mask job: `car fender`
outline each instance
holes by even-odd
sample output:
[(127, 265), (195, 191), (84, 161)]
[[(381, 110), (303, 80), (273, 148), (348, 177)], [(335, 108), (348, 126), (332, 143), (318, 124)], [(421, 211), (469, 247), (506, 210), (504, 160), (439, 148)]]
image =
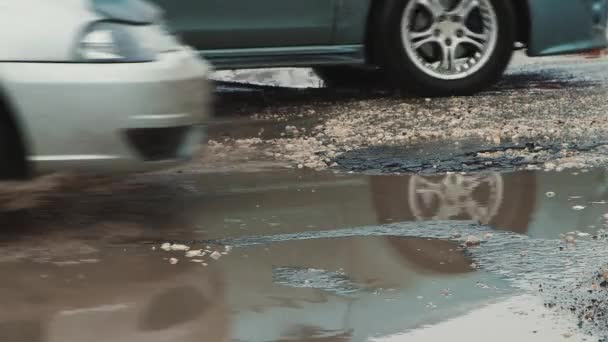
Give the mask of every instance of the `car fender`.
[(18, 1), (0, 1), (0, 40), (3, 46), (0, 50), (0, 61), (7, 62), (63, 62), (73, 60), (74, 49), (83, 30), (87, 24), (99, 18), (89, 7), (88, 1), (80, 0), (66, 0), (59, 2), (44, 0), (20, 0)]

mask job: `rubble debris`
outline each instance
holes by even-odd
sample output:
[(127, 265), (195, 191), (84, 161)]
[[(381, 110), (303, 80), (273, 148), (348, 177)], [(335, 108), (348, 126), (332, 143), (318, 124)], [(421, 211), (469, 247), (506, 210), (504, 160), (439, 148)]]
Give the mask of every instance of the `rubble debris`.
[(206, 255), (206, 253), (202, 250), (190, 250), (186, 252), (185, 256), (188, 258), (198, 257), (202, 257)]
[(165, 251), (186, 251), (190, 250), (190, 247), (187, 246), (182, 244), (176, 244), (164, 243), (159, 247)]
[(190, 249), (190, 247), (182, 244), (175, 244), (171, 245), (171, 250), (176, 251), (189, 251)]
[(215, 251), (209, 256), (213, 259), (216, 260), (220, 259), (222, 255), (220, 255), (222, 254), (216, 251)]

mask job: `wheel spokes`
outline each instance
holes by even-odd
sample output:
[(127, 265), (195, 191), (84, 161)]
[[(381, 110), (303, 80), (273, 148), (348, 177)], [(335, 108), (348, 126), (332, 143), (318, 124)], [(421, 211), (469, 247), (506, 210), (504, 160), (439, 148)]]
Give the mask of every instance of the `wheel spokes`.
[(460, 16), (458, 17), (464, 18), (466, 19), (469, 15), (473, 9), (477, 8), (480, 4), (478, 0), (460, 0), (459, 4), (453, 9), (450, 12), (450, 14)]
[(498, 22), (495, 11), (489, 0), (462, 0), (452, 1), (453, 6), (446, 5), (440, 0), (412, 0), (408, 5), (403, 16), (402, 29), (402, 38), (406, 46), (406, 51), (419, 68), (424, 69), (426, 73), (441, 79), (453, 79), (462, 78), (479, 70), (490, 57), (491, 51), (496, 47)]
[(484, 50), (485, 46), (485, 41), (483, 42), (481, 42), (478, 40), (473, 39), (469, 37), (465, 36), (458, 41), (458, 44), (469, 44), (473, 46), (479, 50), (479, 52), (482, 52)]
[(467, 27), (463, 25), (464, 37), (482, 42), (486, 41), (488, 37), (487, 30), (482, 33), (477, 33), (472, 31)]
[(410, 32), (409, 34), (410, 40), (415, 41), (422, 40), (420, 39), (425, 39), (434, 35), (434, 29), (432, 28), (427, 30), (418, 32)]
[(441, 42), (440, 46), (442, 51), (442, 58), (440, 66), (442, 70), (448, 71), (452, 72), (456, 70), (456, 63), (455, 46), (453, 45), (448, 46), (447, 44)]
[(489, 29), (484, 27), (484, 32), (480, 33), (474, 32), (465, 25), (463, 24), (461, 29), (462, 35), (457, 41), (457, 44), (468, 44), (474, 46), (479, 52), (483, 52), (485, 49), (489, 39)]
[(434, 18), (437, 18), (444, 14), (445, 10), (444, 6), (441, 4), (440, 0), (415, 0), (417, 4), (421, 5), (425, 8), (432, 14)]
[(414, 49), (418, 49), (426, 44), (431, 43), (438, 43), (438, 38), (435, 33), (435, 29), (432, 27), (424, 31), (418, 32), (409, 32), (409, 38), (411, 42)]

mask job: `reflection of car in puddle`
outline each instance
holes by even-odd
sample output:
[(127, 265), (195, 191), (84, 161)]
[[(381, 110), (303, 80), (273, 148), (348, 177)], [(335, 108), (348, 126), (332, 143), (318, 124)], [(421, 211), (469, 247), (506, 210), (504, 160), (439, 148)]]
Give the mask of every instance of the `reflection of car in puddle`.
[[(594, 234), (604, 224), (602, 216), (608, 211), (608, 175), (603, 169), (585, 172), (525, 172), (477, 175), (417, 176), (394, 176), (372, 177), (370, 181), (374, 207), (380, 223), (423, 220), (474, 220), (490, 226), (495, 229), (530, 235), (534, 237), (557, 238), (559, 234), (578, 230)], [(572, 209), (577, 205), (584, 207), (580, 212)], [(547, 192), (555, 193), (555, 197), (546, 197)]]
[[(471, 268), (472, 261), (454, 244), (440, 240), (394, 237), (352, 237), (280, 242), (244, 249), (245, 258), (227, 258), (223, 263), (227, 270), (228, 297), (236, 312), (233, 323), (235, 339), (246, 341), (300, 341), (334, 337), (351, 341), (367, 341), (374, 335), (384, 336), (415, 328), (420, 324), (443, 320), (482, 305), (508, 292), (505, 284), (495, 275)], [(498, 286), (502, 290), (482, 289), (475, 285), (482, 282), (490, 287)]]
[(503, 179), (501, 174), (497, 173), (475, 175), (449, 174), (443, 177), (436, 182), (432, 179), (414, 175), (410, 179), (408, 204), (415, 217), (420, 220), (430, 219), (437, 220), (444, 220), (466, 218), (486, 224), (494, 217), (502, 204), (503, 196)]
[[(283, 240), (246, 248), (237, 248), (218, 263), (225, 274), (183, 260), (173, 266), (139, 242), (169, 237), (177, 239), (220, 238), (310, 233), (381, 223), (443, 219), (475, 219), (488, 222), (494, 229), (555, 239), (559, 233), (585, 227), (608, 210), (608, 204), (588, 204), (606, 199), (606, 171), (598, 170), (574, 176), (569, 173), (521, 173), (455, 177), (391, 176), (371, 177), (287, 172), (229, 175), (182, 176), (170, 179), (172, 190), (125, 191), (108, 197), (93, 196), (79, 199), (72, 207), (73, 213), (54, 223), (63, 227), (76, 220), (73, 236), (85, 231), (83, 217), (128, 222), (141, 218), (141, 224), (130, 229), (129, 236), (110, 237), (111, 232), (125, 234), (124, 227), (95, 228), (74, 239), (99, 248), (82, 258), (97, 258), (100, 263), (58, 266), (34, 262), (35, 257), (5, 262), (6, 245), (0, 249), (0, 274), (5, 275), (0, 293), (4, 306), (0, 313), (0, 336), (19, 341), (144, 341), (227, 340), (228, 305), (233, 311), (233, 341), (369, 340), (370, 336), (384, 336), (445, 320), (493, 301), (509, 286), (499, 275), (470, 266), (474, 260), (453, 241), (425, 237), (361, 236)], [(43, 224), (41, 237), (27, 235), (28, 243), (9, 242), (14, 254), (48, 247), (55, 238)], [(584, 211), (571, 210), (576, 202), (589, 206)], [(225, 282), (226, 304), (222, 295), (223, 284), (216, 284), (217, 278)], [(550, 199), (544, 194), (553, 190), (557, 195)], [(161, 229), (163, 219), (170, 230)], [(204, 228), (204, 234), (193, 233)]]
[[(229, 287), (228, 296), (238, 309), (235, 318), (235, 337), (240, 340), (267, 341), (297, 341), (335, 338), (340, 340), (363, 341), (375, 335), (390, 335), (436, 321), (441, 321), (485, 304), (509, 291), (506, 283), (497, 276), (471, 267), (473, 262), (455, 242), (437, 239), (390, 236), (361, 236), (327, 239), (277, 242), (245, 250), (246, 259), (225, 260)], [(352, 202), (358, 193), (358, 215), (363, 215), (365, 206), (370, 205), (366, 214), (374, 216), (373, 221), (390, 222), (436, 219), (475, 219), (496, 224), (506, 230), (525, 232), (534, 208), (534, 197), (524, 192), (536, 183), (534, 174), (513, 176), (496, 174), (478, 176), (450, 175), (443, 177), (399, 176), (370, 177), (358, 187), (348, 186), (346, 202)], [(300, 202), (295, 195), (290, 201), (290, 206), (322, 206), (338, 210), (332, 219), (339, 220), (348, 217), (352, 206), (343, 213), (334, 203)], [(497, 287), (502, 290), (480, 290), (475, 284), (493, 288)], [(254, 325), (264, 327), (253, 332), (249, 329)], [(370, 189), (372, 202), (364, 193)], [(323, 192), (323, 186), (319, 184), (317, 191)], [(276, 194), (269, 196), (277, 203)], [(341, 190), (332, 189), (333, 196)]]
[(522, 233), (526, 232), (535, 209), (537, 198), (536, 177), (535, 173), (515, 173), (511, 174), (489, 173), (472, 175), (454, 174), (424, 177), (417, 175), (376, 177), (371, 179), (371, 185), (373, 202), (380, 222), (390, 222), (424, 220), (473, 220), (499, 229)]
[[(30, 242), (21, 248), (31, 256), (17, 260), (0, 262), (3, 283), (0, 293), (2, 308), (0, 312), (0, 340), (9, 342), (78, 342), (82, 341), (101, 342), (133, 342), (142, 341), (191, 342), (205, 340), (216, 342), (229, 340), (228, 309), (223, 299), (224, 286), (221, 275), (214, 266), (203, 267), (198, 264), (184, 262), (177, 265), (171, 265), (162, 259), (158, 252), (136, 246), (107, 248), (107, 245), (93, 243), (97, 248), (88, 250), (82, 255), (72, 249), (65, 249), (63, 245), (81, 245), (83, 241), (57, 241), (52, 237), (37, 238), (33, 248)], [(37, 258), (36, 254), (51, 255), (61, 258), (71, 258), (71, 261), (57, 262), (46, 261), (46, 257)]]
[[(373, 336), (387, 336), (448, 319), (487, 304), (510, 291), (509, 286), (499, 275), (472, 268), (469, 256), (455, 242), (420, 237), (408, 238), (394, 236), (352, 237), (274, 242), (246, 249), (247, 260), (230, 260), (228, 280), (229, 296), (239, 309), (235, 319), (235, 334), (237, 338), (257, 341), (368, 340)], [(382, 223), (425, 220), (476, 220), (489, 224), (496, 229), (526, 234), (550, 230), (554, 239), (564, 227), (537, 219), (545, 214), (536, 212), (554, 200), (543, 195), (549, 188), (567, 199), (573, 189), (564, 189), (563, 184), (573, 183), (568, 173), (546, 173), (523, 172), (510, 174), (450, 175), (441, 177), (403, 176), (383, 176), (366, 178), (368, 187), (363, 184), (355, 191), (351, 185), (342, 199), (346, 212), (335, 212), (336, 222), (350, 216), (357, 201), (357, 215), (362, 215), (368, 198), (363, 189), (371, 189), (372, 207), (368, 214), (373, 215)], [(596, 194), (597, 177), (588, 173), (575, 181), (579, 194), (590, 199), (605, 197), (605, 193)], [(339, 210), (333, 202), (300, 202), (294, 195), (289, 206), (322, 206)], [(566, 201), (546, 214), (563, 212), (572, 205)], [(307, 230), (301, 225), (315, 219), (300, 217), (301, 232)], [(335, 195), (341, 191), (333, 187), (329, 194)], [(323, 192), (323, 186), (318, 183), (317, 191)], [(263, 329), (250, 330), (254, 325)], [(570, 211), (571, 216), (582, 213)]]

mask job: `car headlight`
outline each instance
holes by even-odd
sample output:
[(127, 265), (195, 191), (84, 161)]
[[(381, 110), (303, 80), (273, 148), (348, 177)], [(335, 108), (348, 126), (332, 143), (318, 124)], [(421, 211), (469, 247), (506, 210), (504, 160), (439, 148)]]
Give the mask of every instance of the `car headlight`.
[(156, 52), (143, 46), (138, 40), (137, 35), (133, 34), (132, 31), (134, 26), (122, 23), (106, 22), (102, 22), (93, 23), (83, 34), (77, 46), (76, 53), (77, 60), (85, 62), (148, 62), (156, 59)]

